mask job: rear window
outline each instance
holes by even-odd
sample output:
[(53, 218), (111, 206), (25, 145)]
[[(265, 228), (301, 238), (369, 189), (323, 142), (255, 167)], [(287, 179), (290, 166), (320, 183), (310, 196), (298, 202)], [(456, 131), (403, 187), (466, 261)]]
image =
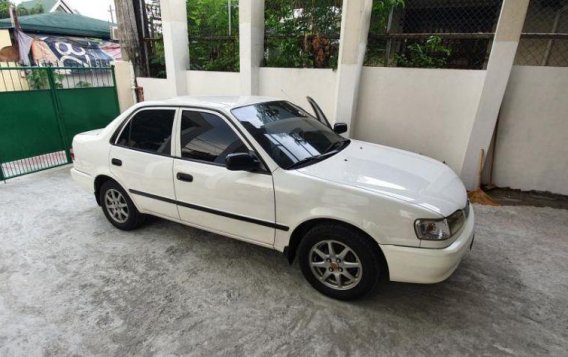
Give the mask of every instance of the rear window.
[(117, 141), (117, 145), (154, 153), (163, 154), (171, 154), (171, 139), (173, 124), (175, 113), (175, 109), (152, 109), (138, 112), (134, 116), (124, 128)]

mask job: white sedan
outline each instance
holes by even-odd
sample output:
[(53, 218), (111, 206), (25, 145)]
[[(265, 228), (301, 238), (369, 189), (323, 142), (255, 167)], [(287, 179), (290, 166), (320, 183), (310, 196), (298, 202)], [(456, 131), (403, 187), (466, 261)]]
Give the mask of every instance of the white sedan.
[(103, 129), (79, 134), (72, 140), (75, 159), (71, 174), (76, 181), (94, 195), (108, 220), (119, 229), (130, 230), (139, 226), (146, 215), (153, 215), (280, 251), (292, 262), (297, 255), (303, 275), (313, 287), (331, 297), (347, 300), (359, 297), (370, 291), (381, 281), (432, 283), (443, 281), (452, 274), (473, 243), (474, 213), (468, 202), (464, 185), (449, 167), (430, 158), (401, 150), (342, 137), (348, 127), (339, 122), (331, 127), (321, 110), (309, 97), (316, 116), (287, 101), (263, 97), (182, 97), (169, 100), (141, 103), (127, 110)]

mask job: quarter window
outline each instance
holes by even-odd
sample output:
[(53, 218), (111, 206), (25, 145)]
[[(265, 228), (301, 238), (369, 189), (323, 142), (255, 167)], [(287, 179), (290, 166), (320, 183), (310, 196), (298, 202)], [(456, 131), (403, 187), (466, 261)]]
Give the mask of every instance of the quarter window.
[(137, 113), (124, 128), (120, 136), (117, 141), (117, 145), (125, 146), (135, 149), (162, 154), (171, 154), (171, 139), (173, 123), (175, 115), (175, 110), (161, 109), (153, 109), (151, 110), (144, 110)]
[(180, 144), (182, 158), (185, 158), (209, 162), (224, 165), (225, 159), (228, 154), (242, 152), (248, 152), (248, 149), (235, 133), (223, 119), (216, 115), (207, 112), (187, 111), (183, 111), (181, 122)]

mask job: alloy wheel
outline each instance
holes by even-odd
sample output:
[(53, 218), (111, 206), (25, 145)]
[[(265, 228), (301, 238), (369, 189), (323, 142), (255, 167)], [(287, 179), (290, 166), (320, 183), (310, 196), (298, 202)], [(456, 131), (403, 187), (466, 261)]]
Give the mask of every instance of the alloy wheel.
[(128, 206), (124, 197), (121, 192), (115, 189), (108, 189), (105, 194), (105, 203), (106, 209), (112, 219), (119, 223), (124, 223), (128, 220), (129, 214), (128, 210)]
[(352, 249), (345, 244), (334, 240), (323, 240), (315, 244), (311, 249), (309, 255), (309, 262), (311, 270), (314, 275), (321, 283), (330, 288), (337, 290), (346, 290), (354, 288), (361, 280), (363, 269), (360, 259)]

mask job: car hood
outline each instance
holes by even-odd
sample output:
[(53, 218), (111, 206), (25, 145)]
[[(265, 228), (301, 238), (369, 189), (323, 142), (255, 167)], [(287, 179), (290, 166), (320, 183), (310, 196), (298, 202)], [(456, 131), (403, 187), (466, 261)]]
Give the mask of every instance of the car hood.
[(433, 159), (417, 154), (393, 148), (354, 140), (343, 150), (328, 159), (298, 170), (304, 174), (322, 179), (360, 188), (416, 205), (444, 216), (448, 216), (457, 210), (465, 207), (467, 200), (467, 195), (464, 185), (457, 175), (446, 165)]

